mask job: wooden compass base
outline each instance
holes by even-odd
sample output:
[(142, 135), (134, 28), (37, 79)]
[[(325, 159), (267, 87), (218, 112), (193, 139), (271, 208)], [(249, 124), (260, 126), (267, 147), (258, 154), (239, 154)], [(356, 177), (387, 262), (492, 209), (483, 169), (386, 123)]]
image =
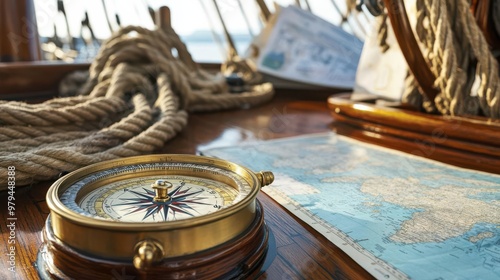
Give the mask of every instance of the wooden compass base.
[(236, 238), (224, 244), (212, 249), (186, 256), (165, 259), (146, 271), (139, 271), (129, 262), (120, 262), (87, 256), (71, 248), (55, 237), (51, 229), (50, 216), (47, 220), (44, 231), (44, 243), (38, 255), (37, 263), (39, 275), (42, 279), (66, 279), (70, 278), (81, 279), (212, 279), (240, 279), (255, 278), (261, 271), (268, 249), (269, 232), (264, 221), (261, 203), (256, 199), (256, 218), (246, 231)]

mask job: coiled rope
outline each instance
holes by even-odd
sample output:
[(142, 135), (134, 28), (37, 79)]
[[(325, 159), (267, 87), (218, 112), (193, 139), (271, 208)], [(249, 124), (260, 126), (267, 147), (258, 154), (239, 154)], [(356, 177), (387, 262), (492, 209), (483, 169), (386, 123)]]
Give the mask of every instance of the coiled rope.
[[(435, 85), (440, 91), (433, 102), (413, 96), (418, 93), (418, 86), (409, 75), (408, 87), (403, 97), (403, 101), (407, 101), (416, 106), (422, 106), (426, 111), (431, 112), (437, 111), (444, 115), (470, 116), (479, 115), (494, 119), (500, 119), (500, 87), (499, 66), (489, 47), (487, 42), (470, 11), (468, 0), (448, 0), (444, 1), (428, 0), (417, 0), (417, 19), (416, 32), (418, 38), (425, 48), (425, 56), (432, 72), (437, 77)], [(479, 88), (476, 95), (471, 95), (473, 85), (477, 77), (479, 81)], [(500, 17), (497, 13), (492, 15)], [(493, 19), (498, 22), (498, 17)]]
[[(415, 33), (422, 46), (422, 50), (428, 64), (421, 67), (429, 67), (436, 78), (434, 86), (440, 90), (434, 100), (430, 100), (423, 94), (413, 74), (409, 73), (405, 82), (405, 90), (402, 97), (402, 101), (417, 108), (423, 108), (426, 112), (457, 116), (483, 116), (494, 119), (500, 119), (500, 87), (499, 66), (485, 38), (469, 8), (470, 1), (464, 0), (416, 0), (416, 15), (417, 21)], [(387, 13), (386, 10), (378, 20), (378, 37), (380, 46), (383, 52), (388, 48), (385, 42), (387, 35)], [(500, 32), (500, 1), (494, 1), (492, 7), (492, 19), (498, 32)], [(477, 78), (479, 86), (476, 92), (473, 88)], [(346, 0), (348, 8), (353, 0)], [(411, 33), (405, 36), (413, 36)]]
[(231, 62), (231, 69), (247, 71), (241, 74), (248, 84), (248, 91), (238, 94), (230, 93), (223, 74), (213, 75), (202, 69), (193, 60), (187, 49), (173, 29), (165, 28), (152, 31), (139, 27), (126, 27), (115, 34), (103, 45), (87, 73), (78, 72), (71, 75), (60, 84), (61, 97), (40, 104), (0, 101), (0, 190), (7, 187), (7, 172), (9, 165), (16, 168), (16, 186), (26, 185), (38, 181), (52, 179), (62, 172), (74, 170), (86, 165), (106, 160), (151, 153), (161, 148), (187, 125), (188, 112), (221, 110), (258, 105), (271, 99), (273, 95), (272, 84), (259, 83), (244, 62)]

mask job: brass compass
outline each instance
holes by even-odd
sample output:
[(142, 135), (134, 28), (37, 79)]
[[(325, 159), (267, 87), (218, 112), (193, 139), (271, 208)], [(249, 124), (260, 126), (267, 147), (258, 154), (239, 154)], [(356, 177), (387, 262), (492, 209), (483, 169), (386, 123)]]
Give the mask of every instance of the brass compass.
[(94, 279), (115, 277), (116, 273), (158, 279), (209, 278), (229, 278), (254, 274), (262, 264), (267, 249), (269, 233), (263, 219), (262, 209), (256, 197), (261, 187), (272, 183), (274, 175), (267, 171), (255, 173), (244, 167), (224, 160), (192, 155), (149, 155), (102, 162), (75, 171), (61, 178), (52, 185), (47, 194), (47, 202), (51, 212), (44, 230), (44, 245), (39, 254), (38, 266), (42, 278), (85, 278)]

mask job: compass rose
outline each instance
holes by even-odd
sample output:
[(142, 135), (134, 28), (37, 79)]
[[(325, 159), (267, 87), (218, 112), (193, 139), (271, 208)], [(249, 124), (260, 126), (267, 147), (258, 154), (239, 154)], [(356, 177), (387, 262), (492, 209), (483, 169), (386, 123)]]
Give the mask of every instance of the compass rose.
[(207, 203), (203, 201), (207, 197), (199, 197), (197, 196), (205, 190), (191, 191), (192, 187), (185, 187), (185, 182), (181, 182), (178, 186), (169, 191), (168, 190), (172, 185), (170, 182), (159, 180), (153, 184), (154, 191), (143, 187), (144, 192), (129, 190), (128, 191), (136, 195), (138, 197), (130, 198), (121, 198), (121, 200), (125, 202), (112, 205), (113, 206), (131, 206), (124, 210), (130, 211), (123, 215), (144, 212), (143, 220), (153, 215), (154, 220), (154, 214), (160, 214), (165, 222), (171, 214), (171, 220), (176, 220), (176, 214), (181, 213), (192, 217), (196, 216), (193, 212), (199, 213), (192, 207), (195, 205), (211, 205), (211, 203)]

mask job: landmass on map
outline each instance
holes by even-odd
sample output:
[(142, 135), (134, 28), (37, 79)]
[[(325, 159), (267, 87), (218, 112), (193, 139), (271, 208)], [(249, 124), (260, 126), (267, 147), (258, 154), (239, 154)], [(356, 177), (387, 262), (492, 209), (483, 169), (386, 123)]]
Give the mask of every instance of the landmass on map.
[[(466, 188), (449, 185), (436, 188), (423, 185), (415, 178), (373, 178), (365, 181), (361, 186), (361, 191), (380, 198), (384, 201), (408, 208), (418, 209), (418, 212), (414, 213), (410, 219), (404, 221), (400, 229), (390, 237), (393, 241), (402, 243), (441, 242), (447, 239), (463, 235), (469, 231), (478, 223), (500, 224), (500, 213), (498, 209), (498, 203), (474, 199), (475, 196), (487, 193), (499, 193), (498, 189), (488, 188)], [(475, 238), (476, 242), (482, 238), (492, 237), (491, 235), (479, 233)]]

